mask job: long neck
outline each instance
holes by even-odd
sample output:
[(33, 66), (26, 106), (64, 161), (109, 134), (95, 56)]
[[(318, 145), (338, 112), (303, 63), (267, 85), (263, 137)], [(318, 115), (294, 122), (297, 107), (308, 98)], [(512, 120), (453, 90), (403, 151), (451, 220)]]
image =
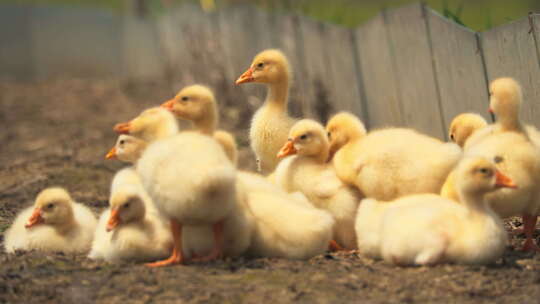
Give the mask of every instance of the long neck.
[(218, 122), (218, 115), (216, 110), (215, 109), (211, 109), (204, 115), (199, 119), (198, 120), (194, 120), (193, 123), (196, 129), (200, 132), (207, 135), (211, 135), (215, 132)]
[(330, 146), (328, 142), (326, 141), (325, 141), (322, 146), (320, 151), (317, 155), (317, 161), (321, 163), (325, 163), (328, 161), (330, 153)]
[(485, 200), (485, 193), (475, 192), (460, 190), (458, 193), (461, 202), (466, 205), (470, 215), (476, 217), (483, 217), (492, 212), (488, 204)]
[(519, 116), (519, 111), (520, 110), (517, 109), (510, 111), (504, 115), (500, 115), (498, 118), (500, 127), (505, 131), (522, 131), (522, 127)]
[(286, 110), (289, 90), (288, 77), (284, 77), (278, 82), (269, 84), (268, 87), (267, 98), (266, 96), (265, 104), (270, 107), (274, 107), (280, 110)]
[(55, 226), (56, 231), (61, 234), (65, 234), (72, 230), (75, 225), (77, 224), (74, 217), (73, 212), (74, 211), (70, 209), (69, 211), (64, 218), (61, 223), (57, 223)]
[(152, 141), (163, 138), (168, 137), (177, 133), (178, 132), (178, 128), (176, 124), (176, 120), (175, 122), (163, 121), (159, 122), (161, 123), (157, 123), (155, 129), (154, 127), (152, 131), (148, 132), (151, 133), (147, 138), (144, 138), (148, 141)]

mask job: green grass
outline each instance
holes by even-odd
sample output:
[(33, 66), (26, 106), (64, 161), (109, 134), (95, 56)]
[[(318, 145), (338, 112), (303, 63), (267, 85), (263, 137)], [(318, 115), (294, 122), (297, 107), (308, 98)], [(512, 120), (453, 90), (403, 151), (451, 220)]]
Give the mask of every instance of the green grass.
[[(415, 2), (415, 0), (321, 0), (213, 0), (218, 9), (240, 3), (252, 3), (266, 10), (293, 12), (309, 16), (315, 19), (339, 24), (352, 27), (358, 25), (374, 16), (383, 9), (390, 9)], [(450, 19), (475, 30), (482, 30), (524, 17), (531, 11), (540, 12), (540, 0), (425, 0), (424, 2), (430, 7)], [(53, 4), (76, 6), (99, 7), (119, 13), (125, 12), (127, 0), (0, 0), (0, 3)], [(178, 4), (189, 2), (198, 4), (212, 2), (212, 0), (138, 0), (145, 3), (149, 11), (156, 15), (162, 14), (170, 4)]]

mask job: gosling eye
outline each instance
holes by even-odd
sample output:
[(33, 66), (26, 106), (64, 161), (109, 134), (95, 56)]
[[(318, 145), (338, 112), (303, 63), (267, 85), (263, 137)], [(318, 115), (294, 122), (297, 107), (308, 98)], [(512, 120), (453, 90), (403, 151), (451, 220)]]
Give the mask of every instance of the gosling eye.
[(55, 205), (52, 203), (48, 203), (50, 204), (47, 204), (46, 208), (49, 210), (50, 210), (54, 209)]
[(130, 203), (128, 202), (129, 203), (126, 203), (122, 206), (126, 209), (130, 207)]
[(451, 134), (450, 137), (451, 140), (454, 141), (455, 141), (455, 139), (454, 134)]
[(491, 170), (487, 168), (482, 168), (478, 170), (480, 171), (478, 172), (480, 172), (485, 175), (487, 175), (491, 173)]
[(264, 67), (264, 63), (262, 62), (257, 64), (257, 68), (261, 69), (262, 68)]
[(494, 162), (497, 163), (502, 163), (504, 160), (505, 159), (501, 156), (495, 156), (494, 158)]
[(307, 139), (308, 135), (306, 134), (304, 134), (300, 136), (300, 139), (303, 140)]
[(188, 101), (189, 99), (189, 97), (188, 96), (185, 96), (181, 97), (181, 100), (184, 101)]
[(328, 139), (331, 139), (331, 132), (327, 132), (327, 135)]
[(125, 143), (125, 140), (120, 140), (119, 144), (122, 145)]

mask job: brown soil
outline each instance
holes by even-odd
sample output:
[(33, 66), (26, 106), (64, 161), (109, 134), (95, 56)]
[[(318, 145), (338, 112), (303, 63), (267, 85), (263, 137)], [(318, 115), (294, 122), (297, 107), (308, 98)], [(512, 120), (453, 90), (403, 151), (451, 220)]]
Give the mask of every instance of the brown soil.
[[(399, 268), (362, 258), (352, 253), (342, 253), (319, 256), (307, 261), (292, 261), (280, 259), (237, 259), (151, 270), (145, 266), (132, 264), (113, 265), (89, 260), (84, 257), (33, 252), (8, 255), (0, 251), (0, 302), (41, 303), (119, 303), (126, 300), (130, 303), (148, 302), (275, 303), (301, 302), (308, 303), (368, 302), (373, 303), (399, 302), (466, 303), (540, 303), (540, 253), (535, 256), (515, 250), (523, 241), (523, 236), (511, 236), (511, 244), (501, 260), (490, 266), (473, 266), (442, 265), (434, 267)], [(156, 84), (127, 85), (111, 81), (55, 80), (36, 84), (21, 84), (4, 81), (0, 83), (0, 231), (4, 231), (19, 210), (30, 204), (37, 193), (46, 186), (61, 185), (66, 187), (77, 200), (91, 206), (96, 214), (107, 205), (109, 183), (114, 173), (123, 164), (104, 160), (104, 155), (115, 142), (115, 135), (111, 129), (114, 123), (130, 119), (143, 109), (165, 100), (173, 94), (171, 90)], [(247, 146), (247, 131), (238, 127), (247, 124), (249, 117), (238, 118), (239, 109), (223, 108), (222, 128), (236, 131), (241, 149), (241, 167), (254, 169), (253, 158)], [(520, 226), (518, 219), (507, 222), (509, 226)]]

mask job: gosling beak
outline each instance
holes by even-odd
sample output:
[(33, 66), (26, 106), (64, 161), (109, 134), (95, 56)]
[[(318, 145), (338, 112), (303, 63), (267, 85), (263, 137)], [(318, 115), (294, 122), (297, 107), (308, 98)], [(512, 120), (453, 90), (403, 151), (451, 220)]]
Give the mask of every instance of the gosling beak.
[(32, 214), (25, 225), (25, 229), (26, 227), (27, 229), (32, 227), (43, 222), (42, 212), (41, 208), (37, 207), (38, 208), (35, 208)]
[(114, 148), (111, 148), (109, 152), (106, 154), (105, 158), (108, 159), (115, 159), (117, 156), (116, 147), (112, 147)]
[(170, 111), (174, 110), (173, 109), (174, 104), (175, 100), (173, 99), (171, 99), (161, 104), (161, 107), (166, 109)]
[(282, 158), (291, 155), (296, 154), (297, 152), (296, 148), (294, 146), (294, 141), (290, 139), (286, 142), (286, 143), (280, 150), (277, 155), (278, 158)]
[(250, 66), (236, 81), (236, 85), (238, 85), (244, 83), (253, 82), (254, 80), (253, 74), (253, 70)]
[(124, 123), (119, 123), (114, 126), (114, 131), (119, 134), (129, 134), (130, 128), (130, 123), (128, 122)]
[(119, 210), (118, 208), (115, 208), (111, 210), (109, 219), (107, 223), (106, 230), (108, 232), (109, 232), (115, 229), (120, 223)]
[(495, 186), (497, 188), (504, 188), (502, 187), (511, 188), (518, 188), (518, 187), (512, 180), (512, 179), (507, 176), (503, 174), (500, 171), (496, 171), (495, 174), (496, 179)]

